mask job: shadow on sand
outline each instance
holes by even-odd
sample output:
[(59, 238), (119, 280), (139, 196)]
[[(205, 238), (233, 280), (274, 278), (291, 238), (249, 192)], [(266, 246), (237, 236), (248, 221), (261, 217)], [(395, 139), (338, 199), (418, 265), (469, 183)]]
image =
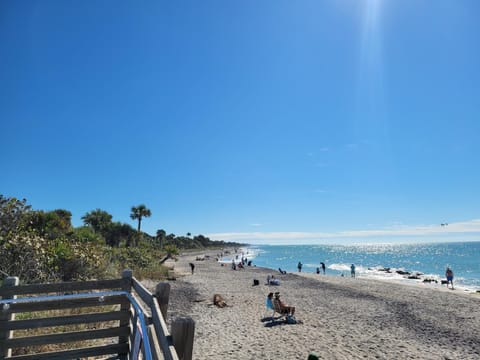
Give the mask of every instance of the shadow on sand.
[(295, 323), (288, 323), (284, 316), (281, 316), (277, 317), (265, 317), (260, 320), (265, 323), (264, 327), (271, 327), (280, 325), (284, 325), (301, 324), (302, 322), (297, 320)]

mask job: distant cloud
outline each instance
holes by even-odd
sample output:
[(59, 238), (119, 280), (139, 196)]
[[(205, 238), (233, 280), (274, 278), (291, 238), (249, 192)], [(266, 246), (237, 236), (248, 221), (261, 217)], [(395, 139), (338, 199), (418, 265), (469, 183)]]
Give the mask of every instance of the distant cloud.
[(449, 223), (447, 227), (439, 224), (419, 226), (408, 226), (396, 225), (390, 228), (371, 230), (355, 230), (335, 232), (249, 232), (215, 233), (206, 235), (215, 240), (220, 240), (251, 243), (266, 244), (319, 243), (319, 242), (340, 243), (347, 242), (364, 241), (379, 242), (377, 241), (394, 242), (400, 238), (405, 241), (410, 239), (416, 241), (429, 240), (455, 240), (460, 241), (459, 236), (470, 235), (474, 235), (477, 240), (480, 235), (480, 219), (454, 223)]
[[(327, 147), (322, 147), (317, 151), (322, 152), (327, 152), (331, 150)], [(316, 154), (313, 152), (309, 152), (305, 154), (309, 157), (312, 157)]]
[(253, 224), (249, 224), (249, 226), (258, 227), (262, 226), (264, 224), (258, 223), (251, 223)]

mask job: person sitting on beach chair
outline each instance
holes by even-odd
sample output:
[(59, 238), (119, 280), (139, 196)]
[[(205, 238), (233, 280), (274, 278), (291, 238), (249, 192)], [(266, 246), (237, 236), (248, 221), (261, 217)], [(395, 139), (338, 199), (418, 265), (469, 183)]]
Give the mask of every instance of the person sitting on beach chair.
[(295, 307), (293, 306), (288, 305), (284, 303), (280, 300), (280, 293), (276, 291), (275, 295), (275, 299), (274, 297), (273, 303), (275, 311), (283, 315), (292, 316), (294, 315), (295, 311)]

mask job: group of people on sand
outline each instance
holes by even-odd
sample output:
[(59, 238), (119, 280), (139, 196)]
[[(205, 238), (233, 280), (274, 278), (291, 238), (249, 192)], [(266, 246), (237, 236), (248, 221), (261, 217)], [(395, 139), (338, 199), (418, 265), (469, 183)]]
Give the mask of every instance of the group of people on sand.
[(280, 283), (279, 279), (275, 278), (274, 275), (268, 275), (267, 278), (267, 285), (280, 285)]
[(320, 262), (320, 267), (317, 267), (316, 269), (316, 273), (319, 274), (320, 274), (322, 270), (323, 274), (324, 276), (325, 274), (326, 269), (325, 264), (324, 262)]
[[(319, 274), (322, 272), (325, 276), (326, 270), (326, 266), (324, 262), (320, 262), (320, 267), (317, 267), (316, 269), (316, 273)], [(301, 272), (303, 267), (303, 265), (301, 261), (299, 261), (297, 265), (298, 272)]]

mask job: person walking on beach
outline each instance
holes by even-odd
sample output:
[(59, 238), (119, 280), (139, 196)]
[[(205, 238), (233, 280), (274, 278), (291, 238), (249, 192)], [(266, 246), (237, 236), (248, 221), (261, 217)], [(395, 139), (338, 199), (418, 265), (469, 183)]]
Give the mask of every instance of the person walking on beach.
[(325, 274), (325, 263), (323, 262), (320, 263), (324, 276)]
[(301, 272), (303, 264), (300, 262), (299, 261), (297, 267), (299, 272)]
[(446, 275), (447, 283), (447, 289), (449, 282), (451, 285), (451, 289), (454, 290), (453, 281), (453, 271), (449, 268), (451, 267), (447, 267), (445, 275)]
[(355, 278), (355, 265), (353, 264), (351, 264), (351, 277)]
[(194, 274), (195, 265), (193, 263), (189, 263), (191, 269), (191, 273)]

